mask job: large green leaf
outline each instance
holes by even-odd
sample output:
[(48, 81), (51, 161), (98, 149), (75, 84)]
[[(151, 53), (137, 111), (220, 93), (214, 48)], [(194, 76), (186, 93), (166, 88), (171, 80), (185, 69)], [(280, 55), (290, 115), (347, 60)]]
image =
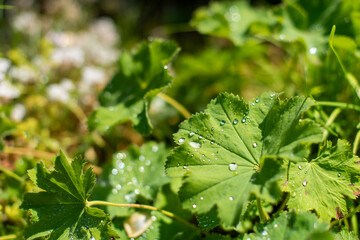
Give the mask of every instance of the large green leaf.
[(184, 184), (179, 193), (185, 207), (197, 213), (206, 213), (216, 204), (220, 220), (227, 226), (236, 226), (245, 210), (250, 194), (254, 193), (259, 197), (271, 202), (275, 202), (280, 194), (279, 188), (275, 182), (280, 172), (280, 162), (274, 158), (283, 157), (288, 158), (294, 161), (300, 160), (308, 154), (308, 144), (321, 141), (322, 131), (316, 124), (309, 120), (299, 121), (302, 113), (315, 103), (312, 99), (303, 97), (297, 97), (284, 101), (279, 100), (274, 93), (267, 93), (247, 104), (237, 96), (224, 93), (210, 103), (204, 113), (198, 113), (182, 124), (179, 131), (174, 136), (176, 142), (180, 145), (169, 156), (166, 167), (168, 175), (174, 177), (186, 176)]
[(178, 53), (179, 49), (175, 43), (169, 41), (157, 40), (153, 40), (142, 44), (132, 53), (124, 52), (121, 56), (119, 63), (119, 70), (100, 95), (99, 99), (101, 106), (93, 112), (89, 119), (88, 124), (90, 129), (96, 129), (103, 132), (116, 125), (131, 120), (138, 131), (145, 134), (151, 132), (152, 126), (148, 114), (148, 109), (152, 98), (158, 93), (171, 83), (172, 78), (167, 71), (167, 66), (175, 55)]
[[(111, 167), (104, 171), (105, 177), (109, 182), (111, 190), (107, 196), (106, 200), (110, 202), (121, 203), (134, 203), (139, 199), (144, 198), (150, 201), (154, 199), (160, 187), (169, 181), (169, 178), (165, 175), (164, 166), (168, 152), (163, 144), (158, 144), (153, 142), (149, 142), (140, 147), (133, 146), (127, 151), (114, 154), (114, 158)], [(111, 216), (128, 216), (131, 209), (108, 206), (108, 211)]]
[(339, 218), (347, 213), (346, 198), (355, 199), (360, 193), (358, 180), (360, 168), (358, 156), (352, 156), (350, 146), (345, 140), (338, 140), (337, 145), (333, 147), (330, 141), (326, 146), (322, 148), (320, 154), (317, 158), (304, 160), (304, 162), (290, 163), (288, 177), (285, 183), (285, 190), (290, 191), (291, 197), (288, 202), (288, 207), (300, 211), (306, 211), (314, 209), (319, 215), (321, 220), (328, 221), (334, 217)]
[(294, 212), (290, 213), (285, 212), (281, 214), (275, 218), (269, 223), (264, 226), (259, 226), (254, 229), (255, 233), (244, 236), (243, 240), (258, 239), (273, 239), (280, 240), (295, 239), (299, 240), (322, 239), (326, 240), (334, 239), (333, 235), (328, 231), (329, 226), (326, 224), (319, 221), (314, 214), (310, 213), (295, 214)]
[(38, 187), (43, 190), (37, 193), (27, 193), (21, 206), (23, 209), (30, 210), (31, 220), (32, 224), (27, 227), (25, 231), (25, 237), (28, 239), (34, 239), (40, 237), (48, 236), (48, 239), (62, 239), (66, 240), (71, 239), (109, 239), (117, 234), (110, 228), (110, 218), (101, 210), (97, 208), (87, 207), (86, 202), (95, 183), (95, 177), (91, 169), (83, 171), (84, 160), (81, 158), (76, 158), (70, 165), (68, 160), (61, 150), (60, 154), (56, 157), (55, 162), (54, 171), (49, 172), (42, 163), (37, 164), (37, 167), (29, 172), (29, 176)]

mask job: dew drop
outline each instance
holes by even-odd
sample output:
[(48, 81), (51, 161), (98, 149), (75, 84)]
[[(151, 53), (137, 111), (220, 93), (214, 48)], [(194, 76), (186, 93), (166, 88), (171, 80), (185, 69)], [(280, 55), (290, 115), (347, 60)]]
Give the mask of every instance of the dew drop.
[(235, 125), (238, 123), (238, 119), (234, 119), (233, 122), (234, 126)]
[(200, 140), (204, 137), (200, 135), (198, 138), (200, 139), (198, 140)]
[(256, 148), (257, 147), (257, 143), (255, 141), (253, 144), (253, 148)]
[(313, 55), (317, 53), (317, 48), (313, 47), (312, 48), (311, 47), (309, 51), (311, 55)]
[(140, 172), (144, 172), (144, 170), (145, 170), (143, 166), (140, 166), (139, 169)]
[(184, 138), (180, 138), (178, 141), (179, 144), (181, 144), (185, 142), (185, 139)]
[(119, 184), (117, 184), (116, 187), (117, 190), (121, 190), (122, 186)]
[(200, 200), (203, 200), (204, 198), (205, 197), (200, 197)]
[(194, 204), (191, 206), (195, 209), (197, 206), (198, 205)]
[(300, 165), (298, 165), (298, 167), (301, 171), (302, 170), (302, 166)]
[(115, 175), (119, 174), (118, 173), (118, 169), (114, 168), (112, 170), (112, 174)]
[(262, 235), (264, 236), (268, 235), (268, 233), (265, 229), (263, 232), (262, 230)]
[(225, 124), (225, 120), (223, 120), (220, 122), (220, 126), (223, 126)]
[(190, 137), (195, 135), (195, 133), (194, 132), (190, 132), (189, 135)]
[(113, 188), (115, 189), (112, 189), (112, 193), (115, 194), (119, 193), (118, 192), (117, 189)]
[(122, 169), (125, 167), (125, 163), (121, 161), (118, 162), (118, 166), (121, 170)]
[(276, 94), (271, 94), (270, 97), (274, 97), (275, 95)]
[(190, 145), (195, 148), (201, 148), (201, 143), (195, 142), (190, 142)]
[(260, 99), (258, 98), (254, 101), (257, 103), (258, 103)]
[(117, 153), (116, 156), (117, 159), (125, 159), (126, 158), (126, 154), (124, 153)]
[(337, 173), (339, 174), (336, 176), (341, 177), (341, 173)]
[(212, 140), (210, 143), (213, 144), (216, 142)]
[(184, 165), (183, 168), (185, 169), (189, 166), (186, 165)]
[(231, 195), (229, 198), (230, 201), (233, 201), (234, 199)]
[(146, 156), (143, 155), (139, 156), (139, 160), (142, 161), (146, 160), (145, 159), (145, 157)]
[(92, 238), (91, 236), (89, 240), (95, 240), (95, 237), (92, 236)]
[(137, 196), (140, 192), (140, 190), (139, 189), (135, 189), (134, 192)]
[(304, 187), (307, 185), (307, 180), (304, 180), (302, 184)]
[(159, 148), (157, 147), (159, 146), (154, 145), (153, 147), (152, 145), (152, 150), (153, 152), (157, 152)]
[(169, 68), (168, 67), (166, 64), (164, 67), (165, 70)]
[(235, 163), (230, 163), (229, 166), (229, 170), (232, 171), (236, 171), (238, 169), (238, 165)]
[(274, 227), (277, 228), (279, 226), (276, 224), (274, 224)]

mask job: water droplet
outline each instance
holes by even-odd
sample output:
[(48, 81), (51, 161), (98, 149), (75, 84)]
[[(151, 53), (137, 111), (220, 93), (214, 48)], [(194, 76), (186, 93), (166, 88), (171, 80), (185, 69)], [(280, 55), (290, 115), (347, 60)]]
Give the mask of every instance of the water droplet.
[(146, 166), (149, 166), (151, 163), (150, 159), (149, 161), (148, 159), (145, 163)]
[(220, 126), (223, 126), (225, 124), (225, 120), (223, 120), (220, 122)]
[(137, 196), (140, 192), (140, 190), (139, 189), (135, 189), (134, 192)]
[(270, 95), (270, 97), (274, 97), (276, 95), (274, 93)]
[(118, 192), (117, 189), (113, 188), (115, 189), (112, 189), (112, 193), (115, 194), (119, 193)]
[(341, 177), (341, 173), (337, 173), (339, 174), (336, 176)]
[(119, 184), (117, 184), (116, 187), (117, 190), (121, 190), (122, 186)]
[(143, 155), (139, 156), (139, 160), (142, 161), (146, 160), (145, 159), (145, 157), (146, 156)]
[(264, 236), (268, 235), (268, 233), (265, 229), (263, 232), (262, 230), (262, 235)]
[(205, 197), (200, 197), (200, 200), (203, 200), (204, 198)]
[(258, 103), (260, 99), (258, 98), (254, 101), (257, 103)]
[(253, 144), (254, 149), (255, 148), (257, 147), (257, 143), (255, 141)]
[(200, 140), (204, 137), (200, 135), (198, 138), (200, 139), (198, 140)]
[(229, 198), (230, 201), (233, 201), (234, 199), (231, 195)]
[(116, 158), (122, 160), (120, 159), (125, 159), (126, 158), (126, 154), (124, 153), (117, 153), (116, 156)]
[(285, 39), (285, 35), (281, 34), (279, 36), (280, 40), (284, 40)]
[(112, 170), (112, 174), (115, 175), (119, 174), (118, 173), (118, 169), (114, 168)]
[(277, 228), (279, 226), (276, 224), (274, 224), (274, 227)]
[(250, 182), (254, 182), (256, 179), (257, 178), (253, 177), (250, 179)]
[(317, 50), (317, 48), (313, 47), (311, 47), (309, 51), (311, 55), (312, 55), (316, 54)]
[(144, 172), (144, 167), (142, 166), (140, 166), (139, 169), (140, 172)]
[(212, 140), (210, 143), (213, 144), (216, 142)]
[(240, 121), (243, 123), (247, 122), (246, 121), (246, 118), (245, 117)]
[(255, 102), (252, 102), (252, 105), (255, 106)]
[(195, 133), (194, 132), (190, 132), (189, 135), (190, 137), (195, 135)]
[(298, 165), (298, 167), (301, 171), (302, 170), (302, 166), (300, 165)]
[(168, 67), (166, 64), (164, 67), (165, 70), (169, 68)]
[(179, 144), (181, 144), (185, 142), (185, 139), (184, 138), (180, 138), (178, 141)]
[(152, 145), (152, 150), (153, 152), (157, 152), (159, 148), (157, 147), (159, 146), (154, 145), (153, 147)]
[(189, 166), (186, 165), (184, 165), (183, 168), (185, 169)]
[(238, 165), (235, 163), (230, 163), (229, 166), (229, 170), (232, 171), (236, 171), (238, 169)]
[(307, 180), (304, 180), (302, 184), (304, 187), (307, 185)]
[(195, 142), (190, 142), (190, 145), (195, 148), (201, 148), (201, 143)]
[(234, 119), (233, 122), (234, 126), (235, 125), (238, 123), (238, 119)]
[(92, 238), (91, 236), (89, 240), (95, 240), (95, 237), (92, 236)]
[(191, 206), (195, 209), (197, 206), (198, 205), (194, 204)]

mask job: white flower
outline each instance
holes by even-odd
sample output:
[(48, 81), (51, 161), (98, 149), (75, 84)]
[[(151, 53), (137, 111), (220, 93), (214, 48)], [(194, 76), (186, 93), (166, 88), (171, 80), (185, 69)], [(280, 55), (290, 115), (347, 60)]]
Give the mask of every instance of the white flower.
[(112, 20), (113, 19), (107, 18), (100, 18), (95, 21), (92, 25), (90, 30), (92, 34), (96, 35), (102, 44), (109, 45), (114, 45), (118, 43), (119, 39), (119, 34), (117, 31), (116, 26)]
[(11, 112), (10, 118), (15, 121), (18, 122), (22, 121), (26, 114), (26, 109), (24, 105), (19, 103), (17, 104), (13, 107), (13, 108)]
[(0, 81), (4, 80), (6, 75), (6, 72), (9, 67), (11, 63), (8, 59), (2, 58), (0, 58)]
[(67, 65), (79, 67), (83, 64), (85, 60), (84, 53), (82, 49), (77, 47), (62, 47), (64, 48), (59, 48), (54, 50), (51, 57), (54, 62), (60, 65)]
[(74, 90), (75, 87), (73, 83), (70, 79), (66, 78), (65, 78), (61, 81), (60, 85), (62, 88), (68, 91), (70, 91)]
[(95, 43), (91, 45), (93, 46), (87, 46), (88, 57), (90, 61), (100, 65), (107, 66), (112, 64), (118, 60), (120, 53), (117, 49), (110, 48), (100, 44), (101, 43)]
[(15, 87), (8, 82), (7, 81), (3, 81), (1, 82), (0, 83), (0, 98), (11, 99), (12, 99), (16, 98), (20, 96), (20, 91)]
[(24, 12), (17, 15), (12, 22), (14, 28), (18, 31), (28, 34), (35, 34), (40, 31), (41, 25), (40, 26), (40, 21), (35, 13), (31, 12)]
[(70, 95), (68, 91), (60, 84), (50, 84), (47, 89), (47, 94), (50, 100), (57, 101), (64, 103), (68, 102), (70, 98)]
[(88, 67), (84, 67), (82, 73), (82, 83), (88, 85), (92, 85), (102, 83), (105, 79), (105, 72), (100, 68), (92, 66), (86, 66)]
[(12, 67), (10, 70), (9, 74), (12, 78), (17, 79), (22, 82), (25, 83), (31, 82), (31, 81), (35, 80), (36, 76), (36, 75), (35, 71), (31, 68), (26, 66), (22, 66), (18, 67)]

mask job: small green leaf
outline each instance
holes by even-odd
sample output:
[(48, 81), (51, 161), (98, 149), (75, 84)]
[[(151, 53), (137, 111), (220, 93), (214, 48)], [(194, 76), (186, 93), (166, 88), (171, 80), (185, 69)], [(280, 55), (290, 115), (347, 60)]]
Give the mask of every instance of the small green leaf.
[(345, 229), (335, 235), (335, 240), (359, 240), (358, 236), (353, 232), (348, 231), (350, 230)]
[(132, 121), (135, 127), (140, 133), (147, 134), (151, 131), (152, 127), (148, 114), (148, 109), (152, 98), (158, 93), (171, 83), (172, 79), (167, 70), (167, 66), (175, 55), (180, 51), (175, 43), (169, 41), (157, 40), (153, 40), (149, 42), (141, 44), (132, 54), (125, 52), (122, 55), (119, 64), (119, 70), (100, 95), (99, 99), (101, 106), (93, 112), (88, 121), (89, 128), (92, 130), (96, 129), (103, 132), (116, 125), (128, 121)]
[(280, 240), (295, 239), (299, 240), (320, 239), (334, 239), (333, 235), (328, 231), (329, 226), (326, 224), (319, 221), (314, 214), (310, 213), (295, 214), (294, 212), (289, 213), (287, 212), (281, 214), (266, 225), (262, 226), (259, 226), (254, 229), (255, 233), (247, 235), (245, 235), (243, 239), (275, 239)]
[(291, 197), (287, 203), (289, 208), (299, 211), (306, 211), (314, 209), (319, 215), (321, 220), (329, 222), (333, 217), (338, 219), (347, 213), (347, 205), (344, 196), (354, 200), (360, 193), (358, 180), (360, 168), (358, 157), (351, 154), (351, 146), (344, 140), (338, 140), (337, 146), (332, 147), (331, 142), (327, 142), (327, 145), (321, 149), (320, 155), (314, 159), (308, 159), (303, 162), (294, 163), (290, 163), (288, 175), (290, 177), (286, 180), (284, 189), (290, 192)]
[(221, 94), (209, 104), (204, 113), (196, 114), (182, 124), (179, 131), (174, 136), (176, 142), (180, 145), (170, 154), (166, 166), (168, 175), (174, 177), (186, 176), (184, 184), (179, 193), (185, 207), (199, 214), (207, 212), (216, 204), (220, 220), (227, 226), (235, 227), (244, 213), (251, 193), (270, 202), (276, 202), (280, 195), (280, 191), (276, 182), (281, 171), (280, 161), (274, 160), (279, 157), (290, 158), (295, 161), (300, 160), (308, 154), (308, 145), (320, 141), (322, 136), (322, 130), (313, 122), (309, 120), (299, 121), (302, 113), (315, 103), (312, 99), (301, 97), (297, 97), (281, 102), (274, 93), (266, 93), (254, 100), (248, 105), (238, 97), (230, 94)]
[[(164, 172), (164, 165), (168, 152), (163, 144), (148, 142), (139, 148), (134, 146), (128, 150), (130, 151), (115, 153), (112, 165), (108, 170), (104, 171), (105, 178), (108, 178), (111, 190), (106, 199), (108, 202), (123, 203), (135, 203), (138, 199), (142, 197), (148, 200), (153, 200), (161, 186), (170, 181)], [(130, 209), (108, 206), (108, 211), (111, 216), (128, 216)]]
[(32, 239), (48, 236), (48, 239), (108, 239), (113, 236), (116, 236), (115, 232), (111, 229), (110, 224), (111, 220), (103, 211), (97, 208), (87, 207), (86, 202), (95, 183), (95, 177), (91, 169), (84, 171), (83, 166), (85, 162), (82, 158), (76, 158), (70, 165), (69, 161), (61, 150), (60, 154), (56, 157), (55, 162), (54, 170), (50, 172), (45, 168), (43, 163), (37, 164), (36, 168), (29, 171), (29, 175), (36, 185), (44, 191), (36, 193), (27, 193), (21, 206), (24, 210), (30, 210), (31, 224), (25, 229), (25, 238)]

